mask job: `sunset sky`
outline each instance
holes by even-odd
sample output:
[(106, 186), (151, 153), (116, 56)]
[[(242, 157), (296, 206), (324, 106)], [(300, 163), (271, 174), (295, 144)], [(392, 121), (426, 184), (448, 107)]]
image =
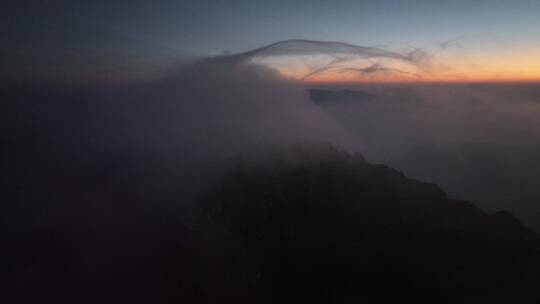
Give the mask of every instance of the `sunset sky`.
[[(373, 82), (417, 82), (540, 81), (540, 1), (468, 1), (460, 0), (437, 3), (425, 0), (397, 1), (132, 1), (27, 1), (7, 1), (0, 14), (5, 44), (1, 63), (4, 67), (0, 75), (3, 81), (32, 80), (58, 81), (83, 80), (110, 81), (140, 79), (158, 74), (185, 59), (195, 56), (242, 52), (278, 41), (290, 39), (310, 39), (324, 41), (338, 41), (364, 46), (372, 46), (399, 52), (421, 49), (429, 55), (432, 65), (429, 70), (414, 71), (415, 77), (389, 71), (367, 76), (322, 74), (309, 81), (334, 82), (362, 81)], [(288, 76), (300, 74), (303, 68), (293, 65), (280, 68)]]

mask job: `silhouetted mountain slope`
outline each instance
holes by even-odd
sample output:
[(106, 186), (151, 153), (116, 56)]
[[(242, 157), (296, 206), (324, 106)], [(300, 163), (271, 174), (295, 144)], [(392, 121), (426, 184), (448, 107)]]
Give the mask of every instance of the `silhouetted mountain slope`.
[(203, 212), (213, 225), (224, 227), (243, 242), (258, 266), (257, 294), (273, 303), (313, 302), (320, 303), (393, 303), (410, 300), (420, 303), (537, 303), (539, 296), (534, 290), (540, 281), (540, 243), (537, 235), (525, 227), (507, 211), (489, 215), (468, 202), (452, 200), (437, 186), (406, 178), (403, 174), (387, 166), (369, 164), (359, 155), (350, 155), (329, 148), (315, 153), (302, 149), (288, 155), (270, 165), (240, 165), (228, 175), (211, 196), (207, 198)]

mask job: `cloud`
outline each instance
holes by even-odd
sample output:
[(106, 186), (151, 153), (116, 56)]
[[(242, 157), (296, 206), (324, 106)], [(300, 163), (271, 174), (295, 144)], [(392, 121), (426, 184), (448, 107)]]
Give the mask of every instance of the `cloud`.
[(426, 72), (430, 70), (432, 65), (430, 55), (419, 47), (409, 51), (401, 52), (390, 51), (380, 47), (361, 46), (342, 42), (307, 40), (296, 39), (281, 41), (248, 51), (228, 56), (229, 61), (246, 61), (253, 60), (264, 64), (264, 60), (279, 57), (285, 57), (294, 58), (287, 62), (288, 66), (302, 64), (305, 57), (315, 58), (309, 66), (303, 65), (305, 72), (297, 78), (304, 81), (328, 73), (341, 73), (355, 71), (359, 72), (360, 77), (366, 74), (385, 73), (396, 73), (404, 75), (416, 75), (420, 72)]
[[(357, 149), (361, 143), (312, 102), (303, 84), (285, 79), (273, 68), (246, 60), (237, 60), (229, 56), (216, 56), (198, 60), (178, 67), (166, 77), (150, 82), (121, 85), (61, 88), (54, 87), (31, 90), (27, 96), (7, 98), (13, 100), (23, 99), (36, 107), (23, 108), (23, 103), (5, 102), (5, 113), (13, 113), (15, 108), (21, 115), (11, 115), (4, 131), (12, 137), (17, 135), (17, 142), (24, 137), (33, 138), (34, 130), (39, 130), (39, 141), (28, 140), (23, 146), (62, 161), (57, 171), (67, 172), (76, 177), (69, 180), (50, 178), (52, 193), (63, 193), (66, 184), (75, 189), (88, 187), (87, 177), (107, 164), (112, 166), (102, 182), (122, 185), (119, 192), (136, 193), (137, 200), (165, 202), (180, 192), (183, 199), (177, 199), (177, 204), (187, 204), (197, 192), (231, 163), (230, 159), (240, 154), (258, 158), (275, 150), (282, 150), (299, 143), (329, 143), (344, 149)], [(79, 207), (72, 218), (86, 218), (89, 211)], [(103, 204), (107, 199), (94, 203)]]
[[(29, 140), (30, 151), (40, 150), (45, 156), (63, 160), (62, 165), (75, 176), (83, 176), (104, 164), (113, 164), (115, 182), (129, 186), (128, 190), (153, 201), (165, 201), (173, 194), (184, 193), (187, 201), (214, 176), (230, 164), (230, 159), (239, 154), (259, 156), (300, 143), (313, 142), (329, 143), (339, 148), (364, 153), (370, 161), (388, 163), (420, 179), (434, 181), (463, 198), (477, 198), (476, 194), (452, 182), (469, 171), (462, 158), (464, 145), (490, 142), (486, 155), (499, 155), (496, 147), (517, 147), (529, 155), (527, 145), (540, 139), (540, 114), (537, 91), (525, 86), (444, 86), (370, 87), (369, 92), (374, 98), (369, 102), (350, 103), (322, 108), (311, 102), (305, 83), (287, 78), (271, 59), (278, 57), (306, 56), (318, 61), (320, 55), (328, 56), (326, 62), (318, 62), (305, 71), (304, 80), (326, 73), (354, 73), (364, 78), (377, 73), (405, 74), (409, 77), (419, 77), (423, 65), (430, 63), (431, 57), (419, 48), (402, 54), (377, 48), (354, 46), (342, 43), (299, 40), (289, 40), (238, 54), (229, 54), (204, 58), (183, 64), (165, 77), (153, 82), (80, 89), (59, 92), (52, 89), (34, 97), (25, 97), (37, 107), (24, 108), (22, 103), (6, 103), (4, 113), (11, 113), (10, 105), (19, 108), (17, 115), (3, 114), (8, 122), (3, 133), (20, 138), (34, 138), (35, 130), (39, 130), (39, 142), (49, 143), (43, 146)], [(66, 180), (51, 178), (52, 187), (61, 193)], [(459, 164), (436, 172), (427, 172), (426, 168), (440, 168), (439, 164), (454, 164), (455, 160)], [(415, 67), (414, 71), (388, 64), (388, 59)], [(84, 180), (69, 179), (69, 184), (80, 183), (77, 187), (87, 187)], [(516, 195), (510, 201), (497, 203), (497, 207), (520, 201)], [(489, 200), (481, 198), (477, 201), (484, 206), (490, 206)], [(511, 167), (516, 169), (518, 157), (512, 156)], [(428, 154), (417, 153), (418, 149), (430, 149)], [(493, 174), (479, 174), (489, 180)], [(536, 193), (532, 185), (529, 197)]]

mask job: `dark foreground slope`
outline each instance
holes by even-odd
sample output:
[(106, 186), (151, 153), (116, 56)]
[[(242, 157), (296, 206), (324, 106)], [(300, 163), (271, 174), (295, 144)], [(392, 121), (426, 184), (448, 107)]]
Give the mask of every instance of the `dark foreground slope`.
[(250, 261), (256, 265), (255, 289), (259, 297), (274, 303), (396, 303), (411, 299), (415, 303), (537, 303), (540, 299), (536, 289), (540, 281), (540, 250), (538, 237), (507, 212), (487, 214), (468, 202), (449, 199), (443, 191), (435, 185), (409, 179), (399, 172), (384, 165), (371, 165), (358, 156), (353, 156), (330, 149), (313, 153), (302, 150), (292, 153), (271, 165), (238, 166), (206, 201), (204, 214), (217, 226), (224, 227), (246, 247)]

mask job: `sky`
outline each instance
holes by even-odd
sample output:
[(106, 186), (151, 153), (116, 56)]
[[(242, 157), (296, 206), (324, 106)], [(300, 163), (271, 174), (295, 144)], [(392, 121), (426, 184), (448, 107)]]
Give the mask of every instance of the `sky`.
[[(279, 41), (290, 39), (309, 39), (323, 41), (337, 41), (364, 46), (373, 46), (400, 52), (423, 49), (432, 57), (433, 67), (419, 79), (388, 73), (374, 77), (360, 77), (368, 81), (540, 81), (540, 2), (524, 0), (510, 1), (434, 1), (420, 0), (398, 1), (215, 1), (124, 1), (120, 0), (100, 1), (34, 1), (24, 0), (5, 2), (0, 13), (2, 33), (4, 42), (0, 64), (4, 66), (0, 76), (2, 80), (39, 80), (64, 81), (76, 79), (86, 81), (111, 81), (141, 79), (158, 74), (187, 58), (241, 52)], [(347, 75), (325, 75), (311, 81), (357, 81), (359, 77)]]

